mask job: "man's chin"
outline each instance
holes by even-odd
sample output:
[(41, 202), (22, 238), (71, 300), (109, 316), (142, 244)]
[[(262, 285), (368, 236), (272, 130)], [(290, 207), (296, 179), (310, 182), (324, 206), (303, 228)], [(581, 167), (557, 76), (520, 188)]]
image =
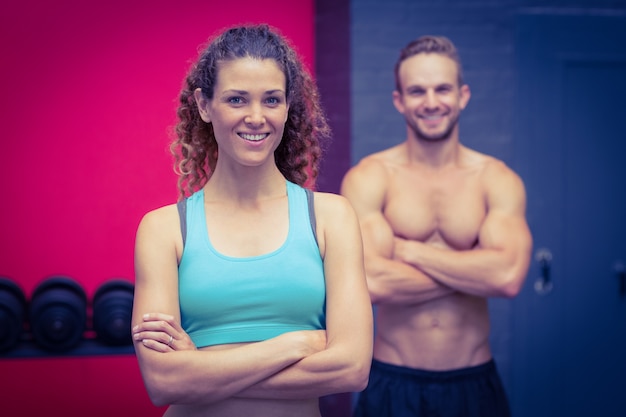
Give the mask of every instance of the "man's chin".
[(428, 142), (435, 142), (444, 141), (450, 138), (453, 130), (454, 130), (454, 124), (442, 130), (435, 130), (427, 131), (423, 129), (414, 129), (416, 136), (421, 140)]
[(444, 141), (450, 138), (450, 131), (445, 131), (447, 132), (439, 133), (434, 133), (428, 134), (424, 132), (417, 132), (416, 136), (417, 136), (418, 139), (428, 142), (435, 142)]

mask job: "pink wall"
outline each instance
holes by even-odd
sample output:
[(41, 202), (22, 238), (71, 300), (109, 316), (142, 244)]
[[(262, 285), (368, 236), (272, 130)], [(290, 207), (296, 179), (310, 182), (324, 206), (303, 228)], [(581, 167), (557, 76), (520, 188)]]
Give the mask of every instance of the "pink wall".
[[(39, 282), (51, 274), (64, 274), (81, 282), (90, 298), (98, 286), (115, 276), (132, 280), (134, 232), (143, 213), (176, 200), (176, 186), (168, 147), (170, 127), (175, 123), (176, 97), (190, 60), (196, 57), (197, 47), (219, 28), (236, 23), (265, 22), (277, 27), (294, 42), (310, 69), (314, 68), (314, 0), (271, 0), (205, 1), (117, 0), (98, 1), (70, 0), (25, 0), (4, 6), (0, 18), (0, 127), (2, 147), (0, 153), (0, 274), (20, 284), (28, 296)], [(153, 407), (148, 401), (133, 355), (107, 357), (22, 359), (0, 359), (0, 387), (3, 415), (37, 415), (56, 410), (67, 416), (140, 416), (161, 415), (162, 411)]]

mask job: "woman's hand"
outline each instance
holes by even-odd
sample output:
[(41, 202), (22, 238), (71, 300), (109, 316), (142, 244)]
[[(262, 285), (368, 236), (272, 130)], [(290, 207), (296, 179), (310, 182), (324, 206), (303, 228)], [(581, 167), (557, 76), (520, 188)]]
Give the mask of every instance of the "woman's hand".
[(295, 338), (302, 352), (303, 358), (326, 349), (327, 345), (327, 335), (325, 330), (300, 330), (284, 333), (279, 337)]
[(182, 328), (179, 323), (175, 321), (174, 317), (170, 315), (159, 313), (148, 313), (143, 316), (143, 322), (135, 326), (132, 330), (133, 340), (140, 341), (148, 348), (160, 352), (182, 351), (189, 350), (196, 350), (196, 347), (188, 335)]

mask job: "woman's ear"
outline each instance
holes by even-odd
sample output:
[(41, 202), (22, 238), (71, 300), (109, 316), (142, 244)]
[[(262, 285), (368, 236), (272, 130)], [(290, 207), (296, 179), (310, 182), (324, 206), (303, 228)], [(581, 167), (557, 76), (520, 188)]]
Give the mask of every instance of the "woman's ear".
[(210, 115), (208, 109), (209, 105), (209, 101), (203, 93), (201, 89), (199, 88), (194, 90), (194, 98), (196, 102), (199, 112), (200, 116), (204, 122), (209, 123), (211, 122)]

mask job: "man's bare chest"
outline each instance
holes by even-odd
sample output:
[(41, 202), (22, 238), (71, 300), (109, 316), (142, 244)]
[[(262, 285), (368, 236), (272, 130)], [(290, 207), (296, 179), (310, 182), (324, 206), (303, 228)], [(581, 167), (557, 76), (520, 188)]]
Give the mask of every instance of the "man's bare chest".
[(458, 175), (436, 179), (405, 175), (393, 177), (389, 185), (384, 210), (385, 217), (397, 236), (455, 249), (469, 249), (476, 244), (479, 232), (488, 210), (484, 191), (476, 175)]

